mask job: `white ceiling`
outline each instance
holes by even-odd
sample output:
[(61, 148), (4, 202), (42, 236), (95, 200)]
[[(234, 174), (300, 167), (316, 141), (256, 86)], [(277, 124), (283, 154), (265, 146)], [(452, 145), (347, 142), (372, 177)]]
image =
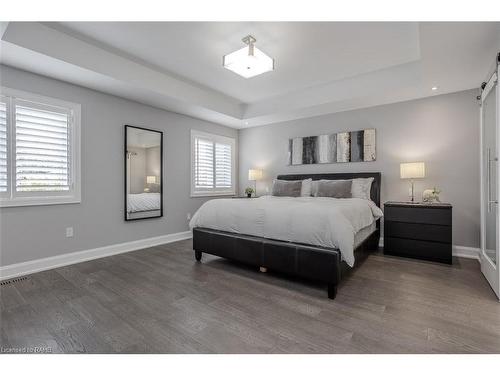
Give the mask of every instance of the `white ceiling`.
[[(255, 23), (195, 23), (189, 22), (153, 23), (104, 23), (66, 22), (50, 26), (94, 42), (97, 41), (107, 48), (113, 48), (121, 53), (148, 63), (156, 67), (238, 99), (242, 102), (253, 102), (320, 84), (416, 60), (419, 56), (418, 24), (412, 23), (313, 23), (267, 22)], [(275, 59), (276, 71), (250, 79), (243, 78), (223, 68), (222, 56), (243, 47), (242, 38), (249, 34), (257, 37), (257, 47)]]
[[(487, 74), (500, 47), (500, 23), (432, 23), (244, 22), (159, 22), (155, 23), (105, 22), (65, 22), (44, 24), (34, 23), (9, 23), (2, 38), (0, 62), (189, 115), (239, 128), (406, 100), (478, 87)], [(275, 70), (247, 80), (222, 67), (222, 56), (242, 47), (241, 38), (248, 34), (255, 35), (259, 48), (275, 59)], [(429, 89), (436, 85), (440, 88), (435, 93)]]
[(160, 133), (143, 129), (128, 127), (127, 130), (127, 145), (130, 147), (147, 148), (160, 146), (161, 140)]

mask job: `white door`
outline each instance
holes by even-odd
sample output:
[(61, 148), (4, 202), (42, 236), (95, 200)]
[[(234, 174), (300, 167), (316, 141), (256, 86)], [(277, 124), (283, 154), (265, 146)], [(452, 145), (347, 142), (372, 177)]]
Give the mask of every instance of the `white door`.
[(491, 78), (483, 90), (481, 97), (481, 197), (481, 270), (493, 289), (497, 296), (500, 296), (499, 288), (500, 284), (499, 251), (499, 237), (500, 233), (499, 222), (499, 210), (498, 206), (499, 192), (500, 163), (498, 161), (499, 138), (500, 134), (499, 129), (499, 117), (498, 112), (500, 105), (499, 106), (498, 70)]

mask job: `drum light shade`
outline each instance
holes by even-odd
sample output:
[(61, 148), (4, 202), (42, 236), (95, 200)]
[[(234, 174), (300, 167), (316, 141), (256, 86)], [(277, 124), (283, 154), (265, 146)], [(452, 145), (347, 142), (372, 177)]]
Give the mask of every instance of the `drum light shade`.
[(156, 180), (156, 176), (148, 176), (146, 177), (146, 181), (148, 184), (152, 184), (156, 183), (157, 179)]
[(400, 166), (400, 175), (401, 179), (409, 179), (424, 178), (425, 176), (425, 163), (423, 162), (413, 162), (409, 163), (401, 163)]
[(249, 169), (248, 176), (248, 180), (251, 181), (256, 181), (262, 179), (262, 170), (256, 169)]

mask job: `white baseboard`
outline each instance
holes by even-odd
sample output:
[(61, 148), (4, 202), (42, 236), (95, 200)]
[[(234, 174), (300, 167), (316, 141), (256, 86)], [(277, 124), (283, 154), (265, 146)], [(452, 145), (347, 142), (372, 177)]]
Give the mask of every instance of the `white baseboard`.
[(479, 261), (480, 261), (480, 255), (481, 253), (479, 248), (467, 247), (463, 246), (453, 245), (453, 256), (455, 256), (465, 258), (475, 259)]
[(118, 254), (182, 240), (192, 238), (192, 231), (185, 231), (161, 236), (148, 238), (129, 242), (106, 246), (98, 248), (54, 256), (0, 267), (0, 280), (10, 279), (11, 278), (51, 269), (82, 262)]
[[(480, 249), (478, 248), (468, 247), (456, 245), (452, 245), (452, 255), (458, 257), (474, 259), (480, 261)], [(382, 247), (384, 246), (384, 241), (383, 237), (380, 237), (379, 246)]]

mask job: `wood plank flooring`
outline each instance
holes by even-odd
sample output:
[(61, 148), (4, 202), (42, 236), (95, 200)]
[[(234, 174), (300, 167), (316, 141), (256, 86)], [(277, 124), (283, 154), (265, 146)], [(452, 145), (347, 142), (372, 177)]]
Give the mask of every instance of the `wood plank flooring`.
[(195, 263), (190, 240), (175, 243), (78, 264), (30, 275), (27, 280), (0, 287), (1, 351), (5, 352), (14, 348), (40, 348), (48, 352), (63, 353), (500, 353), (500, 304), (484, 279), (475, 260), (455, 258), (453, 266), (444, 265), (373, 254), (340, 286), (335, 300), (326, 299), (326, 286), (290, 278), (270, 272), (264, 274), (255, 269), (205, 254), (201, 263)]

